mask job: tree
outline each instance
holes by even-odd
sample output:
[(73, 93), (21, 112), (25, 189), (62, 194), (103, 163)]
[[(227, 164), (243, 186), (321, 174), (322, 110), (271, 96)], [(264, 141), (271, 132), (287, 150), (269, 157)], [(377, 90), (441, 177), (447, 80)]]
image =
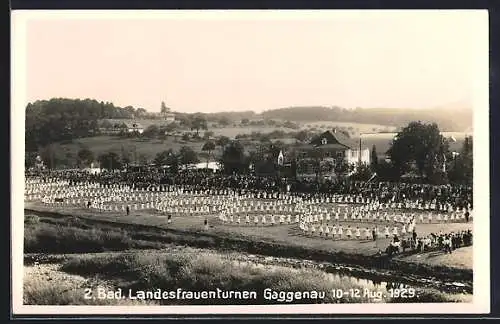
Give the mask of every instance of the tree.
[(371, 168), (372, 172), (377, 172), (378, 162), (378, 157), (375, 144), (372, 147), (370, 160), (371, 162)]
[(195, 151), (191, 148), (187, 146), (182, 146), (179, 151), (179, 159), (181, 164), (184, 165), (191, 164), (199, 162), (198, 156), (197, 155)]
[(139, 118), (144, 117), (146, 117), (147, 113), (147, 111), (143, 108), (137, 108), (136, 113), (135, 111), (135, 115)]
[(174, 122), (170, 123), (164, 127), (164, 131), (168, 133), (171, 133), (177, 129), (178, 129), (178, 125)]
[(236, 141), (232, 141), (225, 146), (220, 162), (224, 173), (227, 174), (241, 174), (247, 172), (248, 168), (249, 162), (244, 153), (244, 149), (240, 142)]
[(208, 128), (206, 119), (200, 114), (196, 114), (198, 115), (195, 115), (192, 121), (191, 128), (191, 130), (196, 130), (196, 135), (199, 136), (199, 130), (202, 129), (206, 130)]
[(455, 183), (463, 184), (467, 185), (471, 185), (473, 180), (473, 157), (472, 136), (466, 136), (460, 152), (452, 152), (451, 156), (449, 160), (448, 175), (449, 180)]
[(54, 144), (49, 144), (41, 149), (40, 154), (43, 163), (50, 169), (54, 169), (59, 165), (61, 165), (64, 159), (61, 148), (58, 145)]
[(160, 133), (159, 127), (157, 125), (153, 124), (146, 128), (142, 134), (144, 137), (152, 139), (158, 137), (158, 136)]
[(153, 161), (153, 164), (154, 162), (156, 166), (168, 166), (170, 170), (171, 171), (175, 173), (178, 169), (178, 157), (172, 149), (169, 149), (164, 151), (157, 153)]
[(306, 130), (302, 130), (298, 132), (297, 132), (295, 136), (295, 140), (296, 139), (301, 142), (305, 142), (309, 137), (309, 135), (307, 131)]
[(208, 169), (208, 164), (211, 156), (211, 152), (215, 150), (215, 143), (212, 141), (208, 141), (203, 145), (202, 150), (203, 151), (208, 153), (207, 160), (207, 167)]
[(230, 124), (230, 120), (226, 117), (221, 117), (223, 118), (220, 118), (218, 122), (220, 126), (225, 127), (229, 125)]
[(120, 156), (122, 164), (125, 165), (126, 165), (130, 164), (131, 160), (130, 155), (130, 151), (126, 150), (125, 149), (123, 145), (121, 147), (121, 156)]
[(204, 138), (205, 140), (209, 140), (214, 134), (214, 132), (212, 131), (205, 131), (204, 134)]
[(89, 166), (94, 160), (94, 153), (89, 149), (85, 147), (81, 149), (80, 149), (77, 154), (77, 162), (78, 166)]
[(98, 160), (102, 169), (113, 170), (120, 169), (122, 168), (122, 164), (120, 160), (118, 155), (114, 152), (108, 152), (110, 153), (106, 153), (99, 155)]
[(410, 170), (414, 164), (421, 178), (425, 177), (430, 178), (433, 174), (439, 170), (444, 161), (444, 158), (447, 152), (447, 145), (439, 130), (437, 124), (426, 124), (419, 122), (411, 122), (397, 134), (392, 143), (390, 148), (387, 153), (389, 156), (396, 171), (401, 175)]
[(37, 156), (38, 156), (36, 152), (32, 152), (26, 151), (25, 154), (25, 168), (28, 169), (36, 166), (37, 160)]
[(247, 118), (243, 118), (241, 121), (241, 125), (244, 125), (245, 126), (249, 124), (249, 119)]
[(355, 172), (351, 177), (353, 180), (362, 181), (367, 181), (371, 178), (372, 174), (372, 171), (370, 167), (366, 164), (361, 164), (356, 167), (356, 171)]
[(223, 148), (230, 143), (230, 139), (226, 136), (221, 136), (216, 140), (215, 144)]

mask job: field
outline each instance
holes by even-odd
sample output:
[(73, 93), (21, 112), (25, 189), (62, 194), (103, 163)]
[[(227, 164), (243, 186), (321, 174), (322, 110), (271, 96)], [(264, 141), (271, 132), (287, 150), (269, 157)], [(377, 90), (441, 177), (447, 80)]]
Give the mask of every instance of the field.
[[(88, 146), (94, 153), (97, 156), (102, 153), (114, 152), (121, 155), (122, 149), (130, 154), (132, 161), (136, 152), (138, 161), (142, 156), (148, 159), (153, 159), (157, 153), (170, 149), (177, 151), (183, 146), (187, 146), (198, 152), (202, 152), (203, 141), (197, 142), (177, 140), (172, 137), (169, 137), (164, 140), (155, 140), (131, 138), (121, 138), (113, 136), (99, 136), (95, 137), (82, 138), (67, 144), (61, 144), (61, 147), (75, 157), (81, 146)], [(220, 154), (220, 148), (218, 146), (212, 154)]]
[[(317, 121), (319, 122), (296, 123), (300, 129), (305, 129), (309, 130), (314, 129), (318, 132), (320, 132), (337, 128), (348, 130), (351, 134), (351, 136), (359, 136), (359, 133), (367, 133), (386, 132), (397, 131), (396, 127), (376, 124), (367, 124), (346, 122), (328, 121)], [(249, 134), (253, 132), (268, 133), (276, 130), (280, 130), (286, 132), (294, 131), (294, 129), (267, 125), (262, 126), (250, 125), (246, 126), (240, 125), (239, 121), (226, 127), (222, 127), (210, 122), (208, 124), (208, 130), (214, 132), (214, 136), (225, 136), (232, 138), (239, 134)], [(136, 122), (145, 129), (151, 125), (162, 125), (166, 123), (162, 120), (148, 119), (135, 119), (134, 121)], [(133, 120), (111, 119), (106, 119), (113, 124), (120, 124), (125, 121), (130, 123)], [(199, 132), (203, 135), (203, 129)]]
[(359, 137), (359, 133), (392, 132), (396, 131), (396, 127), (392, 126), (381, 125), (375, 124), (370, 124), (352, 123), (346, 122), (324, 121), (319, 121), (317, 122), (312, 122), (301, 125), (304, 129), (316, 128), (320, 131), (332, 130), (334, 127), (346, 129), (351, 133), (351, 137)]
[[(236, 244), (230, 245), (230, 240), (215, 242), (217, 236), (202, 238), (190, 232), (182, 232), (171, 229), (162, 232), (152, 227), (126, 226), (115, 223), (101, 223), (86, 217), (68, 217), (57, 214), (41, 214), (35, 217), (32, 213), (26, 216), (25, 233), (24, 303), (35, 305), (78, 305), (85, 304), (112, 305), (195, 304), (255, 304), (294, 303), (409, 302), (388, 297), (387, 290), (392, 284), (391, 275), (382, 273), (377, 281), (360, 279), (362, 271), (354, 272), (352, 266), (341, 270), (338, 266), (289, 257), (269, 257), (238, 251)], [(95, 295), (99, 289), (103, 291), (116, 291), (121, 288), (125, 293), (158, 289), (174, 291), (179, 288), (184, 291), (210, 291), (217, 290), (255, 291), (257, 298), (248, 300), (231, 299), (205, 300), (165, 300), (159, 301), (123, 298), (118, 300), (85, 298), (85, 287)], [(471, 295), (461, 292), (460, 288), (445, 293), (433, 286), (432, 282), (417, 282), (407, 275), (394, 280), (416, 290), (418, 295), (410, 302), (459, 302), (470, 301)], [(273, 299), (263, 294), (265, 287), (274, 291), (324, 291), (326, 295), (319, 299), (299, 300), (284, 295), (281, 300)], [(349, 298), (349, 296), (334, 298), (331, 293), (332, 289), (367, 289), (380, 292), (382, 297)], [(265, 246), (265, 242), (255, 240), (254, 244)], [(202, 248), (186, 247), (200, 244)], [(274, 251), (280, 245), (274, 244)], [(41, 254), (34, 251), (43, 250)]]
[[(306, 236), (299, 230), (297, 225), (261, 226), (224, 224), (214, 216), (208, 218), (211, 227), (208, 233), (204, 233), (203, 226), (204, 216), (174, 216), (171, 224), (167, 224), (166, 218), (151, 211), (134, 211), (128, 216), (123, 212), (99, 212), (77, 207), (63, 210), (56, 208), (28, 203), (24, 208), (49, 212), (63, 212), (64, 214), (75, 215), (95, 220), (100, 220), (114, 223), (153, 226), (160, 229), (181, 232), (197, 233), (197, 238), (201, 243), (206, 245), (215, 244), (213, 237), (236, 239), (240, 239), (251, 242), (261, 242), (275, 244), (282, 246), (308, 250), (320, 251), (333, 255), (340, 253), (344, 255), (356, 255), (360, 257), (371, 257), (388, 246), (390, 239), (380, 238), (375, 242), (368, 240), (329, 240), (318, 237), (312, 237)], [(424, 265), (443, 265), (459, 269), (472, 270), (472, 249), (468, 249), (467, 252), (447, 256), (442, 253), (434, 253), (420, 257), (408, 256), (400, 257), (401, 261), (408, 261)], [(451, 223), (449, 224), (418, 224), (416, 229), (419, 235), (424, 236), (431, 233), (458, 231), (472, 229), (472, 223)], [(341, 223), (345, 226), (350, 225), (354, 228), (358, 226), (372, 228), (374, 223), (356, 223), (349, 221)], [(440, 262), (442, 258), (446, 258), (445, 262)]]

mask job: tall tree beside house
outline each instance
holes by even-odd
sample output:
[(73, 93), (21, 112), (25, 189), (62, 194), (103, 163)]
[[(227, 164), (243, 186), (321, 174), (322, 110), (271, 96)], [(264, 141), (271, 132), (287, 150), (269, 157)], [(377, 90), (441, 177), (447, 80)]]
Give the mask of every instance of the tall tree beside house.
[(471, 185), (473, 180), (473, 140), (472, 136), (465, 137), (463, 145), (460, 151), (453, 155), (449, 160), (448, 176), (451, 182), (468, 185)]
[(193, 129), (196, 131), (196, 135), (199, 136), (199, 130), (203, 129), (206, 130), (208, 129), (207, 122), (205, 118), (200, 114), (198, 114), (193, 117), (191, 125), (191, 129)]
[(85, 148), (80, 149), (77, 154), (77, 163), (79, 167), (85, 167), (90, 166), (90, 165), (94, 160), (94, 154), (90, 149), (83, 147)]
[(187, 146), (182, 146), (179, 151), (179, 159), (181, 164), (184, 165), (191, 164), (199, 162), (199, 161), (198, 157), (196, 153), (191, 147)]
[(118, 155), (114, 152), (110, 152), (108, 153), (104, 153), (100, 155), (99, 154), (98, 160), (102, 169), (113, 170), (121, 169), (122, 165), (122, 164)]
[(372, 172), (377, 172), (378, 166), (378, 157), (375, 144), (372, 147), (370, 159), (371, 167)]
[(247, 173), (249, 164), (249, 159), (245, 156), (243, 147), (241, 143), (237, 141), (232, 141), (225, 146), (220, 162), (220, 163), (225, 174), (231, 174), (235, 173), (238, 174)]
[(437, 173), (442, 171), (440, 167), (444, 162), (445, 157), (447, 153), (447, 145), (436, 123), (426, 124), (419, 121), (417, 122), (411, 122), (399, 132), (394, 139), (387, 153), (398, 174), (402, 175), (411, 170), (413, 163), (420, 177), (429, 179)]
[(202, 150), (208, 153), (207, 158), (207, 167), (208, 169), (208, 165), (211, 155), (211, 151), (212, 153), (215, 149), (215, 147), (216, 147), (214, 142), (209, 140), (203, 145)]

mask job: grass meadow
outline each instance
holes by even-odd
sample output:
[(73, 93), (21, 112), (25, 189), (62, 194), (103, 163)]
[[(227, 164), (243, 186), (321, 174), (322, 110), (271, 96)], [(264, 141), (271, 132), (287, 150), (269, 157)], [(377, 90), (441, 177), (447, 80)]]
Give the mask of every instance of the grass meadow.
[[(361, 289), (382, 290), (386, 289), (368, 281), (349, 276), (341, 276), (317, 269), (268, 264), (246, 257), (234, 257), (242, 255), (230, 245), (220, 246), (221, 251), (215, 251), (218, 242), (215, 238), (192, 235), (188, 233), (165, 232), (149, 230), (138, 225), (103, 224), (93, 223), (78, 217), (50, 217), (27, 214), (25, 218), (25, 235), (24, 242), (25, 256), (33, 256), (25, 260), (24, 304), (42, 305), (145, 305), (158, 303), (150, 300), (84, 300), (84, 287), (107, 287), (112, 290), (118, 288), (128, 291), (163, 289), (168, 290), (181, 289), (195, 291), (219, 289), (226, 290), (251, 290), (257, 292), (257, 300), (186, 300), (182, 301), (164, 300), (159, 303), (168, 304), (194, 303), (199, 304), (270, 304), (278, 301), (265, 299), (262, 293), (264, 288), (283, 291), (295, 291), (314, 290), (328, 292), (323, 300), (296, 300), (292, 303), (409, 302), (402, 300), (392, 300), (386, 297), (378, 299), (368, 296), (357, 298), (346, 296), (338, 299), (331, 294), (332, 289)], [(425, 288), (419, 293), (418, 302), (442, 302), (463, 301), (466, 296), (439, 292), (438, 290)], [(41, 260), (39, 266), (33, 266), (33, 260)]]

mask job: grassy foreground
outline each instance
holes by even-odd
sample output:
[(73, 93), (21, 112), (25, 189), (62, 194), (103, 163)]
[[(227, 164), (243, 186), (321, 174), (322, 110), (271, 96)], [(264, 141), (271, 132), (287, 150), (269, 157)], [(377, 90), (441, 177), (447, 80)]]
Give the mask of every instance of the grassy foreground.
[[(216, 305), (243, 304), (247, 305), (280, 304), (342, 303), (407, 302), (466, 302), (466, 296), (445, 294), (432, 289), (417, 290), (419, 295), (410, 299), (400, 299), (390, 298), (386, 288), (351, 277), (339, 277), (316, 269), (296, 269), (278, 266), (264, 266), (256, 263), (234, 261), (219, 253), (209, 252), (200, 254), (198, 250), (187, 248), (178, 252), (162, 251), (151, 251), (108, 253), (71, 256), (61, 261), (60, 272), (91, 278), (96, 282), (105, 283), (94, 285), (91, 289), (95, 297), (99, 289), (115, 292), (121, 289), (124, 295), (122, 299), (84, 299), (85, 289), (89, 285), (68, 287), (30, 280), (26, 281), (24, 287), (25, 300), (27, 304), (62, 305), (98, 304), (105, 305)], [(222, 291), (255, 292), (255, 298), (244, 299), (234, 298), (190, 298), (186, 295), (180, 299), (174, 298), (155, 300), (141, 298), (140, 291), (176, 291), (180, 288), (183, 292)], [(348, 291), (352, 289), (361, 291), (359, 296), (335, 296), (334, 290)], [(297, 298), (296, 292), (315, 291), (319, 293), (319, 298)], [(265, 293), (266, 289), (277, 294)], [(374, 295), (367, 295), (364, 291), (369, 291)], [(129, 299), (130, 295), (139, 299)], [(376, 298), (375, 293), (381, 294)]]
[(120, 216), (82, 213), (79, 217), (79, 211), (69, 211), (71, 215), (61, 214), (57, 211), (25, 210), (25, 253), (60, 253), (117, 251), (127, 249), (162, 248), (168, 244), (183, 245), (202, 248), (209, 248), (224, 251), (234, 251), (285, 258), (304, 259), (388, 271), (399, 276), (413, 276), (418, 273), (421, 277), (434, 278), (449, 281), (472, 282), (472, 269), (465, 264), (463, 269), (455, 267), (453, 262), (443, 264), (439, 262), (440, 256), (429, 259), (425, 256), (407, 261), (403, 258), (395, 258), (389, 259), (383, 256), (376, 256), (376, 249), (372, 242), (333, 241), (309, 238), (295, 235), (288, 226), (269, 227), (264, 230), (259, 228), (250, 233), (243, 232), (253, 230), (217, 226), (209, 231), (203, 231), (200, 220), (185, 216), (175, 220), (174, 226), (166, 228), (164, 219), (155, 215), (146, 214), (126, 216)]

